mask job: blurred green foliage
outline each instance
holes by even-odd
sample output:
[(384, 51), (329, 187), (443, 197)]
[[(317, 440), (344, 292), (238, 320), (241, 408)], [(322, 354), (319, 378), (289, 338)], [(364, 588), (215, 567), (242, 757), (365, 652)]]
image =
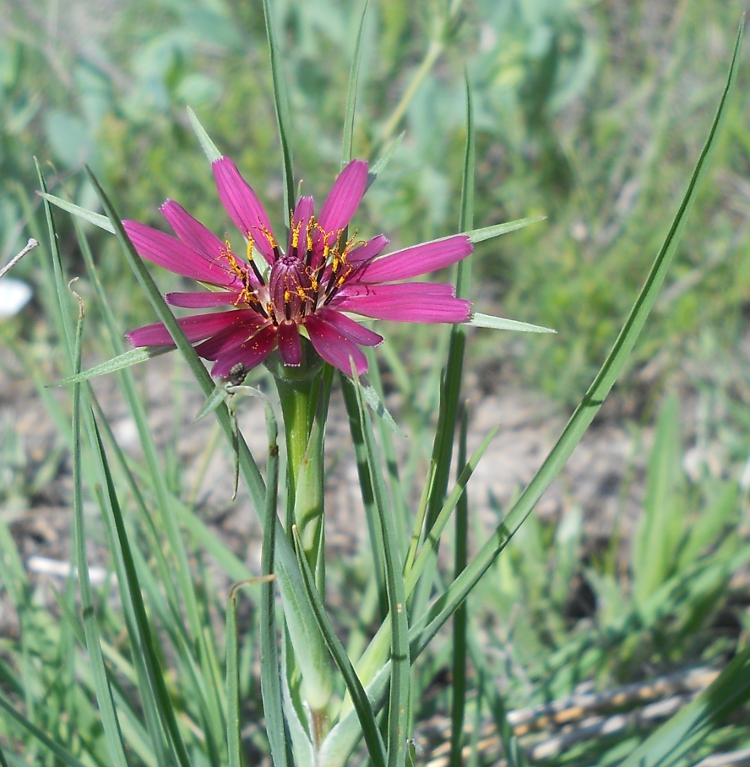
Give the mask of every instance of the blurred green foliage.
[[(742, 4), (737, 0), (629, 0), (475, 0), (462, 6), (437, 0), (371, 2), (366, 30), (355, 134), (355, 155), (373, 158), (404, 129), (405, 138), (357, 217), (364, 235), (383, 230), (397, 246), (440, 236), (456, 230), (465, 126), (465, 67), (473, 84), (478, 134), (476, 227), (543, 212), (548, 221), (480, 247), (474, 296), (479, 309), (554, 327), (558, 336), (526, 339), (477, 334), (471, 348), (476, 364), (510, 359), (517, 372), (566, 401), (577, 400), (610, 346), (668, 226), (703, 141), (720, 93)], [(715, 623), (732, 570), (749, 552), (736, 530), (739, 489), (727, 469), (747, 458), (747, 378), (735, 351), (744, 328), (749, 286), (750, 144), (745, 67), (713, 166), (659, 306), (636, 350), (631, 387), (654, 385), (675, 372), (690, 379), (711, 412), (704, 437), (727, 446), (726, 467), (689, 478), (680, 466), (684, 450), (676, 404), (669, 400), (661, 413), (636, 545), (624, 566), (616, 535), (601, 561), (584, 549), (583, 513), (573, 506), (552, 526), (531, 515), (478, 594), (477, 628), (490, 638), (489, 666), (508, 686), (512, 706), (563, 695), (583, 679), (631, 679), (644, 665), (669, 667), (688, 655), (710, 661), (728, 648)], [(158, 205), (173, 196), (220, 235), (229, 223), (184, 110), (190, 104), (220, 148), (234, 159), (270, 209), (275, 226), (282, 222), (282, 180), (261, 4), (227, 0), (89, 0), (70, 3), (8, 0), (0, 8), (0, 265), (25, 243), (30, 215), (36, 204), (33, 156), (55, 164), (58, 182), (83, 206), (96, 204), (79, 171), (83, 162), (91, 164), (123, 215), (161, 226)], [(338, 169), (349, 66), (362, 8), (361, 2), (280, 0), (275, 3), (293, 115), (296, 170), (306, 192), (324, 194)], [(435, 410), (437, 385), (419, 387), (425, 369), (437, 383), (436, 350), (447, 341), (431, 329), (393, 328), (384, 350), (399, 390), (428, 423)], [(112, 239), (91, 232), (100, 273), (126, 326), (153, 319)], [(29, 467), (18, 439), (3, 444), (0, 503), (10, 507), (45, 482), (58, 451), (40, 468)], [(589, 587), (596, 614), (570, 617), (570, 583), (581, 577)], [(83, 272), (67, 217), (59, 218), (70, 273)], [(44, 271), (30, 255), (16, 270), (45, 294)], [(369, 564), (354, 563), (346, 576), (371, 581)], [(438, 653), (424, 680), (445, 665)], [(57, 675), (57, 649), (45, 670)], [(160, 270), (160, 285), (178, 279)], [(28, 333), (28, 326), (17, 321), (11, 332)], [(413, 378), (400, 363), (407, 353)], [(76, 287), (87, 298), (85, 280)]]
[[(474, 85), (478, 135), (477, 226), (544, 212), (549, 222), (479, 249), (483, 284), (476, 298), (480, 307), (557, 328), (559, 336), (520, 343), (494, 338), (490, 356), (520, 356), (523, 374), (561, 398), (574, 401), (608, 348), (666, 227), (696, 157), (717, 98), (742, 4), (737, 0), (705, 3), (619, 2), (612, 0), (479, 0), (466, 5), (428, 0), (411, 5), (394, 0), (372, 3), (366, 27), (354, 154), (369, 157), (403, 129), (406, 134), (386, 173), (369, 194), (358, 225), (387, 232), (395, 243), (411, 243), (455, 230), (464, 125), (464, 67)], [(77, 170), (85, 161), (94, 167), (126, 216), (156, 223), (159, 203), (172, 195), (219, 233), (228, 223), (186, 118), (185, 107), (191, 105), (221, 149), (234, 158), (281, 223), (282, 184), (260, 4), (203, 0), (132, 0), (127, 3), (28, 3), (12, 0), (4, 7), (0, 47), (0, 239), (2, 262), (22, 244), (25, 204), (20, 198), (34, 189), (31, 156), (53, 161), (80, 204), (94, 203)], [(699, 329), (710, 327), (728, 353), (737, 341), (748, 291), (747, 222), (750, 209), (747, 110), (741, 84), (714, 170), (675, 266), (674, 281), (635, 363), (651, 359), (656, 348), (668, 348), (672, 364)], [(301, 3), (276, 2), (295, 133), (295, 162), (306, 191), (323, 194), (338, 168), (349, 64), (362, 7), (360, 3), (326, 0)], [(109, 263), (104, 272), (129, 280), (119, 264)], [(407, 102), (400, 103), (416, 75), (420, 82)], [(27, 277), (35, 270), (28, 264), (18, 272)]]

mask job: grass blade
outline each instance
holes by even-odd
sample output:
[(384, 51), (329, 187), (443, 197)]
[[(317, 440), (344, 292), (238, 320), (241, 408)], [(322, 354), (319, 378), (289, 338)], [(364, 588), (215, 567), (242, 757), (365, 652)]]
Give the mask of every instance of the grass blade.
[[(435, 468), (434, 479), (429, 501), (425, 532), (430, 533), (445, 498), (448, 484), (462, 378), (463, 363), (466, 340), (466, 327), (455, 324), (451, 329), (449, 349), (441, 393), (437, 427), (432, 456)], [(466, 83), (467, 97), (467, 137), (465, 153), (461, 203), (458, 230), (463, 231), (473, 226), (473, 193), (475, 169), (475, 150), (472, 93), (467, 77)], [(456, 295), (460, 298), (468, 298), (470, 289), (472, 255), (459, 263), (457, 271), (457, 288)]]
[(61, 762), (69, 767), (86, 767), (84, 763), (75, 758), (57, 743), (47, 736), (44, 731), (37, 727), (24, 716), (0, 693), (0, 709), (4, 710), (8, 715), (33, 735), (36, 739), (53, 752)]
[[(191, 767), (187, 750), (178, 727), (176, 716), (166, 685), (165, 679), (159, 661), (140, 586), (127, 532), (97, 425), (93, 422), (92, 427), (97, 462), (104, 479), (102, 496), (108, 500), (106, 506), (113, 535), (109, 543), (121, 566), (118, 576), (123, 602), (129, 601), (135, 620), (135, 634), (130, 638), (140, 650), (160, 720), (172, 743), (174, 756), (181, 767)], [(124, 585), (120, 579), (123, 575), (127, 588), (123, 590)], [(145, 688), (141, 685), (142, 694)]]
[[(463, 763), (462, 750), (467, 681), (466, 677), (467, 655), (467, 606), (465, 601), (457, 609), (453, 618), (453, 648), (452, 671), (451, 746), (449, 763), (451, 767), (462, 767)], [(468, 562), (468, 497), (465, 491), (457, 503), (455, 519), (455, 532), (454, 577), (465, 569)], [(466, 466), (468, 419), (468, 410), (465, 406), (462, 414), (457, 461), (458, 475)]]
[(360, 421), (363, 428), (368, 467), (373, 487), (375, 504), (380, 518), (383, 546), (386, 586), (390, 616), (391, 638), (391, 663), (387, 758), (388, 767), (404, 767), (406, 752), (406, 731), (409, 707), (410, 681), (410, 665), (406, 600), (400, 552), (393, 516), (388, 506), (384, 483), (371, 424), (359, 384), (355, 379)]
[(363, 687), (351, 663), (344, 647), (338, 637), (327, 615), (324, 605), (316, 587), (314, 576), (306, 559), (303, 546), (295, 525), (293, 531), (306, 592), (320, 629), (333, 658), (343, 677), (359, 719), (372, 763), (377, 767), (385, 767), (385, 750), (381, 735), (377, 725), (374, 712)]
[(750, 646), (733, 659), (716, 680), (693, 701), (650, 735), (619, 767), (670, 767), (683, 757), (731, 713), (750, 698)]
[(644, 285), (609, 355), (542, 466), (503, 521), (467, 567), (433, 605), (417, 630), (421, 636), (412, 651), (418, 655), (484, 574), (532, 510), (543, 493), (561, 470), (595, 416), (623, 368), (652, 308), (669, 266), (701, 183), (707, 172), (709, 158), (716, 144), (739, 68), (742, 30), (741, 24), (734, 50), (726, 85), (705, 145), (698, 160), (685, 194), (662, 247), (657, 255)]
[[(86, 538), (83, 507), (81, 460), (81, 398), (80, 383), (74, 387), (72, 426), (73, 441), (72, 450), (73, 478), (73, 538), (76, 558), (86, 645), (98, 705), (110, 758), (114, 767), (128, 767), (123, 745), (122, 734), (107, 676), (101, 648), (86, 553)], [(82, 346), (83, 316), (83, 306), (81, 303), (76, 333), (73, 370), (80, 370)]]
[(373, 560), (374, 577), (377, 584), (381, 619), (388, 613), (384, 569), (384, 556), (372, 477), (368, 465), (363, 425), (357, 402), (357, 393), (351, 380), (342, 373), (340, 378), (354, 449), (361, 494), (366, 516)]
[(273, 0), (263, 0), (263, 6), (269, 51), (273, 88), (275, 108), (282, 154), (282, 170), (284, 181), (284, 196), (285, 214), (287, 225), (291, 228), (291, 215), (295, 205), (295, 191), (291, 137), (291, 121), (289, 112), (288, 99), (281, 66), (282, 59), (279, 49), (271, 4)]
[(271, 578), (274, 572), (276, 544), (276, 527), (274, 523), (277, 513), (277, 503), (279, 468), (278, 426), (270, 403), (264, 398), (269, 447), (268, 451), (264, 535), (261, 558), (261, 572), (269, 579), (261, 588), (260, 634), (261, 656), (261, 685), (266, 726), (274, 767), (285, 767), (292, 762), (288, 749), (287, 729), (283, 711), (283, 702), (281, 686), (281, 668), (279, 663), (275, 614), (274, 583)]
[(352, 154), (354, 122), (358, 82), (361, 60), (361, 50), (363, 35), (369, 2), (369, 0), (365, 0), (358, 32), (350, 73), (347, 96), (343, 135), (342, 167), (352, 160)]
[[(486, 572), (534, 507), (536, 503), (566, 462), (596, 414), (622, 369), (655, 301), (700, 185), (707, 171), (708, 163), (727, 110), (730, 94), (737, 76), (743, 24), (739, 31), (725, 88), (706, 142), (666, 239), (655, 260), (645, 283), (608, 357), (541, 468), (502, 522), (467, 567), (435, 602), (426, 614), (410, 628), (411, 658), (416, 659)], [(366, 658), (370, 669), (378, 669), (369, 676), (371, 680), (366, 689), (371, 700), (381, 704), (388, 685), (389, 662), (379, 665), (383, 645), (376, 636), (371, 645), (373, 652)], [(356, 744), (356, 734), (351, 717), (347, 715), (330, 734), (330, 750), (344, 757)]]
[(71, 202), (45, 192), (38, 192), (40, 197), (59, 208), (108, 232), (114, 234), (114, 229), (109, 219), (105, 216), (81, 207)]
[(367, 182), (367, 190), (372, 185), (388, 164), (393, 155), (400, 145), (406, 132), (402, 132), (393, 140), (388, 148), (372, 166), (369, 170)]

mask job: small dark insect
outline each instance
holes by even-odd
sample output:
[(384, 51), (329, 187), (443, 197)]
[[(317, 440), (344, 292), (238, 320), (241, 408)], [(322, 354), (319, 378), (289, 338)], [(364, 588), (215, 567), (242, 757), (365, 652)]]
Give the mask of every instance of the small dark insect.
[(237, 362), (230, 370), (227, 376), (227, 381), (230, 385), (237, 386), (241, 385), (249, 371), (243, 363)]

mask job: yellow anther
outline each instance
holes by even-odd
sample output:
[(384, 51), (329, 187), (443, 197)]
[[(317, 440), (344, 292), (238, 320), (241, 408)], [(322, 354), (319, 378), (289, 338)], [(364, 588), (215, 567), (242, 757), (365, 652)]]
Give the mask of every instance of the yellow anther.
[(253, 257), (252, 253), (254, 245), (254, 240), (252, 236), (248, 232), (247, 249), (247, 258), (248, 262), (252, 261)]
[(285, 289), (284, 294), (284, 301), (285, 303), (289, 302), (291, 295), (290, 291), (287, 289)]
[(272, 249), (277, 248), (277, 243), (271, 231), (264, 226), (260, 226), (260, 230), (264, 235), (267, 239)]
[(294, 227), (292, 233), (292, 248), (298, 248), (299, 244), (299, 239), (301, 228), (302, 223), (300, 220)]

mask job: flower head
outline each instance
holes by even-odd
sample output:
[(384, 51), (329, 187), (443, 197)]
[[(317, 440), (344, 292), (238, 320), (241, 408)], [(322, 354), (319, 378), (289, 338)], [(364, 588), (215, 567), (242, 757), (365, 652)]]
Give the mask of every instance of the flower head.
[[(287, 250), (282, 250), (274, 236), (265, 208), (232, 161), (223, 156), (212, 165), (220, 200), (247, 242), (242, 255), (187, 213), (178, 203), (168, 199), (160, 209), (177, 236), (173, 237), (138, 222), (124, 221), (125, 228), (139, 255), (176, 273), (214, 287), (218, 290), (167, 294), (165, 299), (174, 306), (196, 309), (229, 308), (225, 311), (202, 313), (180, 318), (179, 324), (202, 358), (215, 361), (211, 371), (214, 377), (227, 377), (238, 364), (251, 370), (276, 348), (285, 366), (298, 366), (302, 358), (300, 334), (305, 335), (321, 358), (348, 374), (353, 360), (358, 374), (367, 370), (366, 358), (360, 347), (379, 345), (383, 337), (353, 320), (349, 315), (406, 322), (464, 322), (470, 318), (470, 302), (456, 298), (452, 285), (404, 281), (462, 260), (472, 252), (473, 246), (467, 235), (457, 235), (380, 256), (388, 241), (382, 234), (365, 241), (343, 235), (367, 188), (368, 163), (356, 160), (349, 163), (339, 175), (316, 218), (312, 196), (300, 198), (293, 213)], [(126, 333), (133, 346), (170, 345), (174, 342), (163, 323), (156, 323)]]

